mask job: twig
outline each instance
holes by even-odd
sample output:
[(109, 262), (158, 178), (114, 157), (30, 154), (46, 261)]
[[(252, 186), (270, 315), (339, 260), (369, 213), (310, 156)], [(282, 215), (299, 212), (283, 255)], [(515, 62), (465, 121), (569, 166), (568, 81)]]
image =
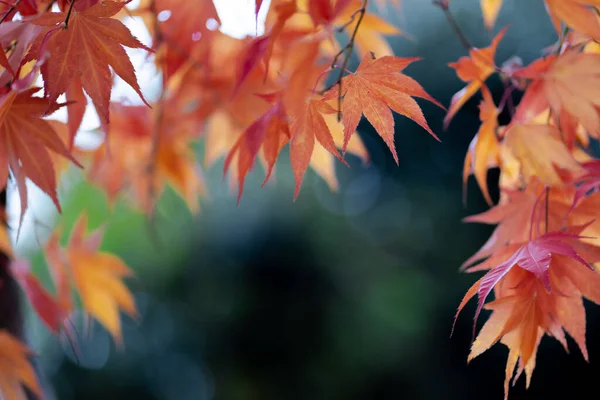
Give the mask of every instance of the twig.
[(9, 15), (15, 11), (21, 2), (23, 0), (17, 0), (5, 13), (0, 20), (0, 24), (4, 22), (8, 17)]
[(441, 9), (444, 13), (446, 17), (453, 30), (458, 37), (461, 43), (465, 49), (470, 50), (472, 47), (453, 15), (449, 9), (449, 4), (447, 0), (433, 0), (433, 4)]
[[(352, 23), (352, 22), (358, 14), (358, 19), (352, 33), (349, 41), (335, 56), (331, 64), (331, 69), (339, 68), (339, 74), (336, 80), (327, 90), (337, 85), (339, 90), (338, 97), (338, 109), (337, 115), (338, 121), (341, 121), (342, 115), (342, 80), (344, 73), (347, 69), (349, 61), (353, 52), (356, 38), (359, 28), (365, 15), (368, 3), (368, 0), (363, 0), (361, 8), (355, 11), (352, 15), (350, 22), (346, 23), (344, 27)], [(341, 67), (337, 67), (337, 62), (342, 55), (346, 55)]]

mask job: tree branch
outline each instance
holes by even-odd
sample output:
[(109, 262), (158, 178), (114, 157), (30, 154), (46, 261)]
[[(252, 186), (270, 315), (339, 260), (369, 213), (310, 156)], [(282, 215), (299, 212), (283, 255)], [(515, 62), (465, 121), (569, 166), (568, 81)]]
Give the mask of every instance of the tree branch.
[(449, 23), (465, 49), (470, 50), (472, 47), (466, 36), (462, 30), (451, 12), (450, 13), (448, 0), (433, 0), (433, 4), (441, 9), (444, 13)]
[[(367, 9), (368, 0), (363, 0), (361, 7), (352, 14), (350, 21), (342, 27), (345, 27), (351, 24), (358, 15), (358, 19), (352, 33), (349, 41), (335, 56), (331, 64), (331, 69), (339, 68), (339, 75), (335, 82), (331, 85), (329, 89), (337, 85), (339, 90), (338, 97), (338, 111), (337, 115), (338, 121), (341, 121), (342, 113), (342, 79), (346, 70), (347, 70), (348, 64), (354, 49), (355, 42), (358, 31)], [(338, 60), (343, 54), (345, 57), (343, 62), (340, 67), (337, 64)]]

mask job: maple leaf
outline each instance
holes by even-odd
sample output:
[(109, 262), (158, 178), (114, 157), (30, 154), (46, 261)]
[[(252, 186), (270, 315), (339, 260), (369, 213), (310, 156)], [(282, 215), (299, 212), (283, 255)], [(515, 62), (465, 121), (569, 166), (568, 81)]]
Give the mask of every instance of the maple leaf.
[(114, 254), (99, 251), (103, 230), (97, 230), (86, 235), (87, 223), (87, 215), (83, 214), (76, 223), (71, 234), (68, 247), (53, 257), (54, 267), (71, 278), (72, 283), (78, 292), (85, 310), (99, 321), (109, 332), (118, 344), (122, 346), (121, 327), (119, 313), (120, 309), (136, 319), (137, 313), (135, 303), (132, 295), (122, 281), (123, 278), (131, 276), (131, 272), (122, 260)]
[(224, 172), (226, 174), (235, 156), (236, 157), (238, 182), (239, 186), (238, 199), (238, 205), (243, 192), (245, 179), (262, 147), (264, 149), (267, 166), (267, 173), (263, 184), (268, 180), (271, 175), (276, 159), (283, 146), (288, 142), (290, 137), (289, 126), (286, 120), (286, 113), (282, 101), (278, 101), (265, 113), (248, 127), (245, 132), (241, 135), (228, 154), (224, 164)]
[[(194, 50), (199, 44), (207, 41), (218, 35), (220, 22), (218, 14), (212, 1), (166, 0), (141, 0), (139, 7), (131, 14), (142, 17), (148, 30), (153, 37), (153, 47), (157, 51), (156, 62), (162, 69), (165, 76), (165, 81), (169, 79), (179, 71), (194, 54)], [(157, 17), (167, 12), (168, 18), (163, 20)]]
[[(355, 37), (355, 45), (359, 56), (367, 55), (372, 52), (377, 57), (390, 56), (394, 54), (392, 49), (382, 35), (407, 35), (395, 26), (390, 24), (372, 13), (366, 12), (363, 17)], [(362, 0), (353, 0), (348, 2), (346, 6), (340, 8), (339, 15), (334, 19), (333, 24), (343, 26), (347, 34), (351, 37), (357, 26), (358, 20), (355, 16), (356, 11), (362, 7)], [(338, 1), (339, 5), (345, 1)]]
[(567, 256), (579, 262), (594, 272), (594, 268), (580, 256), (570, 245), (565, 242), (565, 239), (575, 239), (579, 238), (578, 236), (562, 232), (550, 232), (521, 246), (507, 261), (493, 268), (482, 278), (477, 290), (478, 296), (478, 306), (475, 315), (475, 324), (487, 297), (498, 282), (515, 266), (517, 266), (534, 274), (542, 283), (547, 292), (551, 291), (550, 279), (548, 272), (553, 255), (556, 254)]
[(572, 178), (577, 187), (573, 202), (573, 207), (575, 207), (591, 192), (596, 192), (600, 185), (600, 161), (596, 160), (581, 164), (585, 171), (586, 172), (579, 177)]
[(345, 161), (340, 157), (329, 128), (324, 119), (321, 113), (327, 113), (332, 114), (337, 112), (325, 102), (312, 100), (306, 103), (303, 111), (292, 124), (291, 129), (290, 160), (296, 181), (294, 199), (298, 196), (301, 186), (304, 174), (311, 160), (316, 139), (323, 147), (337, 158), (343, 163), (347, 165)]
[[(194, 115), (183, 110), (177, 98), (165, 100), (152, 109), (142, 106), (128, 106), (118, 103), (111, 103), (113, 120), (108, 127), (112, 142), (110, 153), (105, 143), (93, 152), (89, 173), (90, 180), (102, 187), (111, 202), (125, 189), (131, 190), (136, 204), (146, 213), (150, 213), (168, 183), (185, 200), (190, 210), (195, 213), (199, 211), (198, 199), (204, 192), (204, 186), (201, 179), (200, 169), (196, 162), (194, 154), (190, 146), (192, 137), (199, 128), (198, 123)], [(163, 112), (172, 107), (173, 112)]]
[(555, 167), (559, 167), (575, 174), (583, 173), (583, 169), (574, 158), (566, 146), (560, 139), (560, 132), (554, 127), (549, 125), (517, 124), (507, 130), (503, 144), (521, 163), (521, 172), (528, 179), (535, 177), (545, 184), (551, 186), (559, 186), (564, 183)]
[(11, 268), (17, 281), (22, 288), (37, 314), (52, 333), (58, 334), (63, 326), (65, 321), (68, 317), (70, 309), (65, 307), (53, 296), (45, 289), (39, 280), (32, 272), (28, 261), (24, 260), (16, 260), (11, 263)]
[(600, 259), (600, 247), (581, 242), (579, 234), (587, 226), (583, 225), (558, 232), (553, 232), (521, 246), (502, 263), (489, 265), (492, 269), (469, 289), (458, 308), (456, 316), (475, 294), (479, 294), (478, 314), (487, 295), (494, 287), (496, 300), (484, 306), (493, 312), (473, 342), (468, 361), (483, 353), (500, 339), (510, 350), (505, 377), (505, 399), (508, 395), (509, 382), (513, 375), (517, 360), (520, 365), (514, 380), (525, 370), (528, 388), (535, 365), (535, 352), (544, 333), (554, 337), (567, 349), (567, 344), (563, 329), (573, 337), (587, 361), (588, 356), (585, 340), (585, 311), (582, 300), (582, 296), (598, 303), (600, 299), (600, 290), (593, 286), (600, 284), (600, 274), (586, 261), (595, 262)]
[(494, 59), (497, 48), (499, 44), (506, 32), (507, 28), (503, 28), (494, 38), (489, 46), (485, 48), (471, 48), (469, 51), (469, 57), (461, 57), (457, 62), (448, 64), (450, 67), (455, 69), (457, 74), (460, 79), (467, 83), (467, 86), (453, 95), (449, 109), (444, 121), (444, 126), (447, 128), (454, 116), (463, 105), (483, 86), (485, 81), (495, 70), (495, 63)]
[(42, 394), (35, 372), (29, 360), (33, 353), (22, 343), (4, 330), (0, 330), (0, 393), (3, 399), (10, 400), (23, 400), (29, 398), (26, 394), (23, 385), (27, 388), (40, 399)]
[[(507, 247), (530, 240), (534, 236), (540, 236), (543, 231), (556, 231), (564, 228), (565, 224), (574, 225), (584, 224), (593, 219), (595, 214), (588, 210), (594, 208), (596, 204), (582, 205), (586, 207), (571, 208), (575, 189), (568, 187), (555, 187), (548, 192), (540, 182), (533, 178), (524, 190), (502, 190), (500, 204), (482, 213), (467, 217), (462, 221), (490, 224), (498, 224), (488, 240), (481, 248), (462, 265), (463, 269), (477, 261), (495, 254), (502, 256)], [(485, 265), (477, 265), (468, 269), (468, 271), (481, 270)], [(592, 224), (589, 228), (593, 228), (596, 224)], [(512, 252), (517, 250), (513, 247)]]
[[(204, 135), (205, 139), (205, 164), (208, 168), (215, 163), (219, 158), (227, 154), (239, 139), (243, 131), (236, 123), (233, 117), (225, 111), (221, 110), (212, 115), (208, 121)], [(309, 165), (328, 185), (334, 192), (339, 186), (335, 171), (335, 161), (337, 157), (327, 150), (317, 141), (315, 144)], [(343, 125), (338, 122), (335, 114), (321, 114), (330, 131), (337, 149), (341, 149), (343, 142)], [(358, 156), (365, 164), (370, 159), (366, 148), (359, 135), (352, 135), (346, 152)], [(229, 169), (229, 176), (232, 187), (238, 182), (237, 167), (237, 155), (232, 160)], [(258, 154), (259, 159), (267, 171), (269, 167), (263, 151)]]
[(600, 24), (598, 21), (595, 7), (600, 7), (600, 1), (596, 0), (545, 0), (548, 12), (550, 16), (558, 34), (561, 35), (561, 21), (571, 28), (592, 38), (598, 42), (600, 39)]
[(580, 53), (576, 51), (569, 51), (559, 56), (551, 56), (535, 61), (528, 66), (514, 73), (514, 77), (532, 79), (515, 115), (514, 120), (518, 122), (523, 121), (550, 107), (555, 116), (559, 116), (563, 119), (569, 116), (582, 125), (584, 129), (596, 138), (600, 137), (600, 117), (598, 113), (600, 86), (600, 79), (597, 71), (600, 66), (600, 54), (588, 53)]
[(0, 187), (5, 187), (8, 177), (9, 166), (16, 181), (20, 197), (21, 205), (20, 228), (28, 203), (26, 179), (29, 179), (51, 198), (55, 205), (60, 210), (56, 189), (56, 176), (48, 149), (70, 160), (79, 165), (76, 160), (72, 157), (48, 121), (41, 119), (47, 112), (52, 112), (60, 106), (45, 99), (33, 96), (39, 89), (33, 88), (20, 93), (12, 91), (1, 99), (0, 110)]
[[(382, 138), (392, 153), (394, 159), (398, 164), (398, 157), (395, 149), (394, 138), (394, 121), (391, 110), (412, 119), (439, 141), (437, 137), (430, 128), (419, 106), (412, 97), (417, 97), (425, 99), (443, 108), (439, 103), (428, 94), (416, 81), (400, 72), (419, 58), (403, 58), (392, 56), (387, 56), (374, 60), (368, 55), (363, 58), (355, 73), (345, 76), (342, 80), (343, 109), (344, 139), (343, 151), (345, 152), (351, 136), (355, 131), (363, 114)], [(324, 99), (328, 100), (338, 97), (340, 86), (336, 86), (325, 94)]]
[(473, 169), (475, 177), (488, 204), (492, 204), (487, 185), (487, 171), (490, 164), (498, 164), (500, 159), (499, 146), (496, 131), (498, 124), (497, 120), (498, 112), (490, 92), (485, 86), (482, 87), (483, 99), (480, 105), (480, 117), (482, 124), (478, 132), (471, 142), (470, 146), (465, 158), (463, 172), (463, 184), (466, 190), (466, 185), (471, 167)]
[[(52, 103), (63, 93), (67, 93), (67, 101), (76, 101), (69, 109), (69, 119), (81, 122), (85, 105), (82, 89), (90, 96), (103, 125), (109, 124), (109, 107), (111, 90), (113, 82), (108, 66), (133, 89), (148, 106), (139, 86), (133, 66), (123, 47), (138, 48), (153, 51), (136, 39), (122, 22), (111, 17), (118, 13), (126, 4), (125, 2), (103, 0), (81, 12), (74, 8), (71, 12), (47, 13), (27, 22), (45, 27), (34, 42), (24, 62), (34, 59), (45, 59), (41, 69), (46, 95)], [(71, 145), (76, 133), (76, 123), (71, 128)], [(41, 54), (43, 49), (50, 55)]]
[(499, 12), (503, 2), (503, 0), (480, 0), (483, 15), (485, 24), (488, 29), (492, 29), (496, 21)]

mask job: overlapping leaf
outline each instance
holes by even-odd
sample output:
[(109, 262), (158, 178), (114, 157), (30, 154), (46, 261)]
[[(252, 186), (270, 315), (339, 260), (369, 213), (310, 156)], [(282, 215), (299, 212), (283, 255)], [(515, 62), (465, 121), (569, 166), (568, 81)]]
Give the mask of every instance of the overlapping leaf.
[(35, 372), (29, 360), (33, 353), (21, 342), (4, 330), (0, 330), (0, 394), (4, 400), (24, 400), (28, 398), (24, 389), (24, 387), (28, 388), (33, 394), (41, 398), (42, 392), (36, 377)]
[(46, 13), (34, 19), (28, 23), (46, 27), (38, 36), (31, 48), (25, 61), (33, 59), (44, 60), (41, 70), (46, 94), (50, 102), (54, 102), (62, 93), (67, 93), (67, 100), (76, 102), (69, 109), (72, 141), (82, 117), (85, 105), (82, 89), (90, 96), (102, 123), (106, 126), (109, 122), (109, 106), (113, 80), (108, 66), (138, 93), (141, 99), (145, 101), (137, 80), (133, 66), (123, 47), (149, 49), (137, 40), (123, 23), (111, 17), (118, 13), (127, 3), (118, 1), (102, 0), (96, 4), (79, 12), (75, 6), (72, 12)]
[(503, 28), (494, 38), (490, 46), (482, 49), (476, 48), (469, 49), (469, 57), (461, 57), (457, 62), (448, 64), (450, 67), (455, 69), (459, 78), (468, 84), (453, 96), (451, 102), (448, 112), (444, 120), (444, 125), (447, 127), (454, 116), (458, 111), (484, 84), (487, 79), (495, 70), (495, 63), (494, 58), (498, 46), (505, 34), (507, 28)]
[(600, 137), (600, 117), (598, 112), (600, 87), (600, 77), (598, 70), (600, 63), (600, 54), (582, 53), (575, 51), (569, 51), (559, 56), (552, 56), (534, 62), (527, 67), (515, 73), (515, 77), (533, 79), (519, 106), (519, 110), (515, 116), (515, 121), (522, 121), (528, 118), (527, 115), (538, 114), (549, 106), (553, 111), (555, 116), (561, 116), (565, 114), (573, 118), (595, 137)]
[(56, 189), (56, 174), (49, 154), (50, 150), (77, 163), (71, 156), (69, 152), (48, 121), (41, 119), (44, 115), (55, 110), (59, 106), (42, 98), (32, 96), (39, 89), (33, 88), (20, 93), (12, 91), (2, 98), (0, 108), (0, 187), (4, 187), (7, 183), (9, 167), (16, 181), (21, 201), (21, 222), (28, 205), (26, 179), (30, 180), (51, 198), (55, 205), (60, 210)]
[(466, 185), (471, 168), (472, 169), (478, 184), (487, 202), (491, 205), (492, 201), (488, 191), (487, 178), (487, 171), (490, 165), (499, 165), (500, 153), (499, 143), (497, 137), (497, 131), (498, 124), (497, 120), (498, 112), (490, 92), (486, 87), (482, 87), (483, 99), (480, 105), (480, 117), (482, 124), (478, 132), (472, 141), (466, 154), (463, 171), (463, 184)]
[(119, 312), (121, 309), (131, 317), (138, 317), (133, 296), (123, 282), (123, 278), (130, 277), (132, 273), (122, 260), (114, 254), (100, 251), (99, 247), (103, 233), (100, 229), (86, 235), (87, 219), (85, 213), (77, 222), (70, 237), (69, 244), (65, 250), (54, 249), (54, 267), (61, 277), (58, 284), (59, 288), (59, 294), (64, 293), (60, 289), (66, 281), (67, 277), (80, 296), (85, 311), (97, 319), (109, 332), (118, 344), (122, 344), (121, 328)]
[[(390, 56), (374, 59), (368, 55), (363, 58), (355, 73), (344, 77), (342, 81), (344, 137), (343, 151), (345, 151), (351, 136), (355, 131), (363, 114), (382, 138), (389, 148), (397, 164), (398, 160), (394, 142), (394, 120), (391, 110), (409, 118), (417, 123), (435, 138), (439, 140), (430, 128), (419, 106), (412, 97), (417, 97), (425, 99), (443, 108), (439, 103), (428, 94), (415, 80), (400, 72), (418, 58), (403, 58)], [(339, 89), (336, 85), (325, 95), (326, 99), (336, 98), (339, 94)]]

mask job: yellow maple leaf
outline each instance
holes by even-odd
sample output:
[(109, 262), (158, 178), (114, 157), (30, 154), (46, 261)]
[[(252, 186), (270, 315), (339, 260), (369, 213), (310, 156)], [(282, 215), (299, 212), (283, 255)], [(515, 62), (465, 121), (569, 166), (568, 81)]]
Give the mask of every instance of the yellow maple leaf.
[(41, 398), (41, 391), (33, 368), (28, 358), (33, 354), (30, 349), (6, 331), (0, 329), (0, 398), (7, 400), (25, 400), (28, 398), (24, 390), (24, 386)]
[(122, 344), (119, 310), (123, 311), (132, 317), (137, 318), (137, 312), (133, 296), (121, 279), (132, 276), (131, 271), (123, 261), (116, 255), (98, 250), (102, 237), (103, 231), (99, 229), (86, 235), (87, 217), (84, 213), (75, 225), (68, 246), (59, 257), (54, 257), (54, 263), (60, 263), (54, 268), (62, 268), (70, 277), (73, 285), (79, 294), (85, 311), (98, 320), (111, 334), (118, 344)]

